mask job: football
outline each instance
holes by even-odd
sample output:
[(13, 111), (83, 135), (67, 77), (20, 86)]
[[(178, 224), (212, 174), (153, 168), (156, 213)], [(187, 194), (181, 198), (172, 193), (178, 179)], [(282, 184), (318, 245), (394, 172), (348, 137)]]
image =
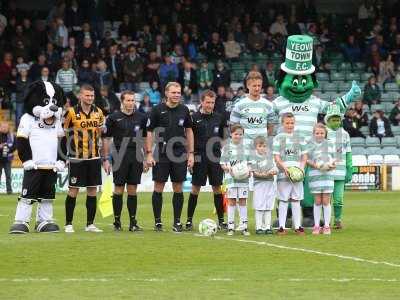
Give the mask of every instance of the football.
[(217, 233), (217, 225), (215, 221), (211, 219), (203, 219), (199, 224), (199, 233), (205, 236), (211, 236)]
[(301, 169), (297, 167), (289, 167), (288, 170), (289, 175), (289, 179), (293, 182), (299, 182), (303, 181), (304, 177), (304, 171)]
[(232, 168), (232, 176), (237, 180), (243, 180), (249, 177), (249, 168), (246, 162), (236, 163)]

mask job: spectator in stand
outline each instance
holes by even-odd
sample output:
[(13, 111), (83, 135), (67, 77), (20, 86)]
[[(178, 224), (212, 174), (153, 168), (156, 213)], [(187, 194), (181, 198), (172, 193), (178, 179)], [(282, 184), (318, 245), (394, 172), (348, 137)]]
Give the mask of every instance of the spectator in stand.
[(372, 18), (374, 18), (375, 14), (374, 9), (370, 1), (369, 0), (365, 0), (363, 4), (361, 4), (358, 10), (358, 16), (359, 22), (364, 32), (367, 30), (370, 25)]
[(84, 39), (89, 39), (93, 42), (94, 41), (96, 41), (96, 37), (94, 33), (91, 29), (91, 27), (89, 23), (88, 22), (84, 22), (82, 25), (82, 31), (78, 34), (77, 39), (78, 45), (82, 45), (84, 41)]
[(175, 65), (181, 66), (182, 63), (184, 58), (183, 56), (183, 52), (182, 48), (180, 44), (175, 44), (174, 48), (170, 55), (171, 57), (171, 62), (177, 64)]
[(151, 52), (155, 52), (158, 58), (162, 58), (166, 53), (168, 48), (168, 46), (164, 41), (164, 39), (162, 35), (161, 34), (157, 34), (155, 38), (153, 43), (150, 45), (149, 49)]
[(183, 55), (188, 58), (192, 61), (196, 61), (197, 59), (197, 52), (195, 44), (190, 40), (190, 38), (189, 34), (185, 32), (182, 36), (182, 43)]
[(112, 91), (113, 87), (113, 78), (111, 73), (107, 70), (107, 66), (105, 62), (103, 60), (99, 60), (97, 63), (97, 70), (95, 74), (95, 86), (99, 87), (99, 86), (103, 87), (107, 87), (107, 89)]
[(99, 94), (96, 98), (95, 102), (96, 106), (100, 107), (102, 110), (105, 116), (115, 111), (120, 109), (121, 104), (120, 101), (117, 96), (113, 92), (109, 90), (107, 86), (100, 86), (99, 90)]
[(144, 73), (144, 80), (150, 83), (154, 81), (160, 82), (159, 73), (161, 62), (160, 58), (158, 58), (156, 53), (157, 52), (153, 51), (149, 53), (149, 58), (146, 65)]
[(345, 57), (350, 63), (360, 62), (361, 60), (361, 50), (357, 40), (356, 40), (354, 35), (352, 34), (347, 37), (347, 39), (346, 43), (342, 46), (342, 50)]
[(48, 67), (48, 65), (46, 61), (46, 57), (44, 53), (40, 53), (37, 58), (37, 61), (33, 64), (32, 65), (29, 70), (29, 78), (33, 81), (37, 80), (40, 78), (42, 69), (45, 67)]
[(276, 95), (274, 93), (274, 86), (269, 85), (268, 87), (267, 85), (265, 99), (266, 99), (271, 102), (276, 98)]
[(355, 113), (354, 116), (357, 119), (360, 126), (368, 126), (368, 116), (367, 112), (364, 112), (363, 106), (363, 102), (361, 101), (356, 101), (353, 108)]
[(19, 75), (16, 81), (16, 99), (15, 114), (15, 118), (16, 126), (18, 127), (20, 119), (24, 113), (24, 98), (26, 91), (28, 87), (31, 83), (31, 81), (28, 76), (28, 69), (22, 69), (19, 71)]
[(178, 66), (174, 63), (172, 62), (171, 57), (169, 53), (167, 53), (164, 58), (164, 63), (161, 64), (159, 74), (161, 86), (163, 90), (165, 86), (168, 82), (174, 82), (178, 80), (179, 74)]
[(240, 22), (239, 22), (235, 25), (234, 36), (235, 41), (239, 43), (242, 49), (245, 49), (247, 41), (246, 35), (243, 33), (242, 26)]
[(223, 59), (225, 55), (224, 45), (222, 43), (220, 39), (220, 36), (218, 32), (213, 32), (211, 35), (211, 40), (207, 42), (207, 54), (208, 60), (213, 61), (221, 59)]
[(150, 88), (146, 90), (145, 94), (146, 93), (149, 97), (149, 100), (152, 105), (157, 105), (161, 103), (161, 93), (159, 89), (159, 86), (158, 81), (153, 81), (151, 82), (150, 83)]
[(57, 50), (54, 49), (54, 45), (53, 44), (49, 42), (46, 46), (46, 51), (45, 53), (47, 62), (49, 66), (51, 73), (53, 73), (53, 74), (57, 71), (57, 67), (60, 59), (60, 56)]
[(140, 57), (144, 59), (147, 59), (148, 55), (148, 51), (144, 40), (143, 37), (140, 37), (138, 40), (138, 44), (136, 46), (137, 52)]
[(231, 82), (231, 77), (230, 72), (225, 66), (223, 61), (219, 60), (218, 60), (216, 64), (215, 68), (213, 72), (213, 81), (212, 85), (215, 91), (219, 86), (229, 87)]
[(56, 45), (61, 49), (67, 48), (68, 46), (68, 30), (66, 26), (64, 25), (64, 21), (62, 18), (58, 18), (55, 20), (56, 24), (56, 37), (55, 42), (56, 40)]
[(264, 33), (260, 31), (259, 26), (259, 25), (255, 23), (252, 27), (251, 31), (248, 35), (248, 49), (254, 53), (257, 52), (261, 52), (264, 48), (266, 39)]
[(192, 64), (189, 60), (184, 63), (183, 69), (180, 70), (179, 75), (179, 79), (178, 81), (181, 85), (183, 93), (183, 98), (185, 103), (190, 103), (192, 100), (192, 96), (196, 94), (197, 94), (198, 89), (197, 84), (197, 76), (196, 72), (192, 66)]
[(349, 133), (350, 137), (361, 137), (365, 138), (366, 137), (360, 130), (361, 125), (360, 124), (359, 120), (356, 116), (357, 113), (352, 109), (350, 109), (346, 111), (343, 121), (343, 128)]
[(120, 51), (121, 56), (126, 56), (128, 53), (128, 49), (133, 43), (132, 41), (128, 39), (128, 36), (124, 35), (122, 35), (120, 39), (120, 41), (118, 45), (119, 53)]
[(385, 117), (384, 113), (382, 110), (378, 110), (374, 112), (374, 113), (370, 123), (370, 136), (380, 138), (380, 140), (384, 137), (393, 137), (393, 133), (392, 133), (390, 124), (389, 119)]
[(89, 61), (86, 59), (85, 58), (82, 62), (80, 67), (77, 72), (78, 82), (79, 85), (88, 84), (94, 86), (96, 75), (94, 71), (93, 71)]
[(227, 41), (223, 43), (225, 51), (225, 56), (228, 61), (238, 61), (241, 53), (241, 47), (239, 43), (234, 39), (234, 34), (231, 32), (229, 32), (227, 37)]
[(119, 91), (119, 86), (122, 80), (123, 76), (123, 71), (122, 62), (118, 54), (118, 47), (117, 45), (113, 45), (109, 47), (109, 53), (107, 57), (106, 58), (105, 62), (108, 67), (109, 72), (112, 74), (113, 80), (113, 86), (112, 90), (117, 91), (115, 92)]
[(284, 36), (287, 36), (288, 34), (286, 27), (286, 26), (283, 15), (282, 14), (278, 14), (280, 15), (277, 15), (276, 20), (274, 23), (272, 23), (269, 29), (270, 34), (273, 35), (280, 34)]
[(78, 54), (78, 58), (79, 62), (84, 61), (82, 60), (86, 59), (90, 62), (92, 62), (96, 60), (98, 53), (95, 46), (93, 44), (93, 40), (89, 38), (85, 37), (83, 40), (83, 46), (79, 49)]
[(301, 34), (301, 30), (297, 22), (296, 15), (291, 15), (289, 18), (289, 22), (286, 27), (288, 35), (299, 35)]
[(385, 60), (381, 61), (379, 67), (379, 73), (378, 80), (383, 86), (384, 87), (386, 83), (390, 82), (394, 82), (395, 77), (394, 64), (392, 60), (392, 55), (388, 53)]
[(48, 67), (43, 67), (41, 70), (41, 74), (39, 78), (35, 80), (41, 80), (45, 82), (49, 81), (53, 81), (53, 79), (50, 75), (50, 71)]
[(10, 131), (8, 122), (0, 122), (0, 179), (2, 176), (2, 172), (4, 168), (6, 183), (6, 188), (7, 194), (11, 194), (12, 192), (11, 164), (13, 159), (13, 153), (16, 149), (16, 140), (14, 134)]
[(11, 72), (13, 68), (13, 56), (11, 52), (6, 52), (3, 57), (3, 61), (0, 65), (0, 86), (4, 87), (4, 88), (8, 86), (9, 79), (11, 78)]
[(107, 49), (113, 45), (117, 43), (116, 42), (112, 37), (111, 31), (107, 30), (105, 33), (104, 37), (100, 42), (98, 46), (98, 48), (102, 48)]
[(79, 4), (77, 0), (71, 0), (71, 5), (67, 8), (66, 12), (65, 21), (67, 27), (72, 36), (77, 37), (81, 31), (82, 30), (81, 26), (84, 21), (82, 9), (79, 6)]
[(376, 77), (374, 76), (370, 76), (372, 77), (369, 77), (368, 81), (364, 88), (364, 98), (363, 96), (364, 103), (371, 107), (372, 104), (376, 104), (380, 103), (381, 95), (381, 90), (379, 86), (376, 82)]
[(69, 50), (75, 54), (73, 55), (76, 55), (78, 51), (78, 47), (76, 42), (76, 38), (72, 36), (70, 36), (68, 40), (68, 50)]
[(138, 83), (142, 81), (144, 67), (142, 59), (137, 55), (136, 47), (132, 45), (128, 49), (128, 54), (123, 62), (123, 69), (124, 77), (123, 90), (127, 90), (136, 91), (137, 87), (136, 87)]
[(208, 66), (208, 62), (207, 60), (203, 60), (201, 63), (200, 69), (199, 72), (199, 86), (201, 90), (210, 89), (212, 85), (213, 77), (213, 75), (211, 71)]
[(152, 102), (150, 100), (150, 96), (146, 93), (144, 93), (143, 98), (143, 100), (141, 102), (139, 107), (139, 111), (147, 115), (151, 112), (152, 107), (154, 106)]
[(379, 68), (381, 60), (381, 56), (382, 57), (377, 44), (375, 43), (371, 45), (369, 53), (367, 55), (366, 64), (376, 76), (379, 74)]
[(217, 96), (215, 102), (214, 111), (226, 116), (226, 103), (228, 99), (227, 100), (226, 93), (226, 88), (224, 85), (220, 85), (217, 89)]
[(266, 69), (262, 71), (261, 72), (263, 76), (263, 82), (265, 82), (265, 85), (270, 85), (275, 87), (275, 82), (277, 78), (277, 73), (275, 70), (274, 64), (270, 61), (269, 60), (266, 64)]
[(122, 22), (119, 27), (118, 30), (118, 36), (120, 37), (124, 35), (133, 39), (136, 38), (135, 33), (136, 31), (133, 23), (131, 22), (129, 14), (124, 14), (122, 18)]
[(399, 98), (396, 103), (392, 110), (391, 111), (389, 117), (390, 122), (395, 126), (399, 126), (400, 124), (400, 98)]
[(395, 37), (395, 41), (394, 42), (391, 46), (390, 49), (390, 53), (392, 54), (395, 65), (399, 65), (400, 61), (400, 33), (397, 33)]
[(315, 53), (313, 57), (313, 64), (316, 68), (316, 71), (319, 72), (325, 72), (329, 73), (330, 71), (330, 64), (326, 54), (325, 53), (325, 48), (321, 45), (317, 45), (315, 51)]
[(65, 94), (67, 94), (71, 93), (78, 82), (78, 80), (75, 72), (71, 67), (71, 63), (67, 60), (63, 60), (62, 64), (62, 68), (58, 70), (55, 81), (63, 90)]

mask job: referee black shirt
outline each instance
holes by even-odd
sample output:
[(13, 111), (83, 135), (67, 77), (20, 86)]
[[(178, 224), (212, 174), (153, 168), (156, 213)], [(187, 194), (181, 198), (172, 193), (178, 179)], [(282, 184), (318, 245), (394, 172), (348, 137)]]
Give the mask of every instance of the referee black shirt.
[(124, 113), (120, 111), (115, 111), (107, 117), (105, 124), (105, 128), (104, 137), (113, 137), (113, 142), (117, 150), (121, 149), (121, 145), (126, 146), (122, 143), (127, 143), (127, 148), (132, 150), (137, 148), (142, 149), (144, 145), (144, 139), (147, 135), (147, 130), (146, 126), (147, 122), (147, 116), (139, 111), (135, 111), (129, 115)]
[[(157, 153), (165, 156), (166, 145), (170, 140), (178, 137), (182, 138), (186, 138), (185, 129), (192, 127), (192, 119), (188, 108), (184, 104), (179, 104), (175, 107), (171, 108), (164, 103), (162, 103), (152, 108), (149, 119), (147, 129), (149, 131), (160, 130), (159, 137), (162, 139), (157, 142), (156, 154)], [(187, 151), (184, 143), (178, 141), (173, 143), (173, 149), (174, 155), (181, 155)]]
[(193, 126), (192, 126), (194, 137), (194, 151), (197, 153), (206, 153), (206, 149), (208, 141), (212, 138), (216, 141), (211, 143), (214, 155), (219, 157), (221, 152), (221, 142), (216, 138), (224, 139), (227, 125), (226, 124), (226, 120), (224, 116), (218, 112), (214, 112), (209, 114), (201, 113), (201, 111), (197, 111), (192, 116)]

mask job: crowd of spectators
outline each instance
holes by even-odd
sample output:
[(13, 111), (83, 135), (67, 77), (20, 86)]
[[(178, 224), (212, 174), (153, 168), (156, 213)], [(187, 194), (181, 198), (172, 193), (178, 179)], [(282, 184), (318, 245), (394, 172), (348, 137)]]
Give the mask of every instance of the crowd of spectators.
[[(400, 0), (390, 5), (385, 1), (363, 1), (357, 11), (349, 11), (346, 16), (319, 13), (313, 0), (299, 0), (292, 3), (281, 1), (272, 4), (267, 1), (214, 0), (210, 1), (177, 0), (173, 1), (73, 0), (57, 0), (48, 13), (44, 11), (24, 11), (18, 7), (15, 0), (2, 1), (0, 20), (0, 92), (3, 107), (13, 107), (17, 123), (23, 112), (23, 94), (27, 86), (34, 80), (53, 80), (62, 87), (68, 99), (67, 105), (75, 105), (78, 86), (87, 82), (96, 88), (96, 103), (107, 113), (119, 108), (118, 93), (126, 89), (144, 92), (140, 110), (146, 113), (163, 98), (163, 86), (169, 81), (179, 81), (183, 88), (183, 100), (187, 103), (193, 102), (202, 90), (212, 88), (217, 92), (217, 110), (228, 111), (233, 100), (245, 92), (244, 88), (232, 90), (232, 70), (227, 66), (240, 61), (244, 55), (263, 55), (268, 58), (262, 65), (255, 64), (250, 69), (260, 71), (264, 78), (264, 92), (268, 100), (273, 101), (276, 93), (274, 85), (280, 65), (270, 57), (284, 57), (286, 36), (304, 33), (313, 37), (315, 48), (313, 62), (319, 72), (330, 72), (329, 52), (341, 52), (349, 63), (365, 62), (367, 71), (374, 73), (365, 87), (363, 102), (369, 106), (380, 103), (381, 91), (386, 83), (400, 83), (400, 19), (397, 14), (400, 10)], [(362, 112), (362, 104), (346, 114), (349, 127), (354, 128), (353, 135), (362, 136), (357, 127), (371, 126), (371, 135), (380, 135), (372, 129), (376, 127), (381, 131), (381, 120), (398, 126), (400, 118), (398, 102), (388, 118), (376, 111), (369, 121)]]

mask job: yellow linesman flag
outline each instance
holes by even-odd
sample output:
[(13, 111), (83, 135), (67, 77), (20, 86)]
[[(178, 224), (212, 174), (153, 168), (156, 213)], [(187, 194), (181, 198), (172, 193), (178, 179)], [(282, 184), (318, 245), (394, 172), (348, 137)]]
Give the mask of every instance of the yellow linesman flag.
[(104, 183), (102, 187), (102, 194), (99, 201), (98, 206), (103, 218), (105, 218), (113, 214), (112, 197), (113, 191), (112, 176), (108, 176)]

